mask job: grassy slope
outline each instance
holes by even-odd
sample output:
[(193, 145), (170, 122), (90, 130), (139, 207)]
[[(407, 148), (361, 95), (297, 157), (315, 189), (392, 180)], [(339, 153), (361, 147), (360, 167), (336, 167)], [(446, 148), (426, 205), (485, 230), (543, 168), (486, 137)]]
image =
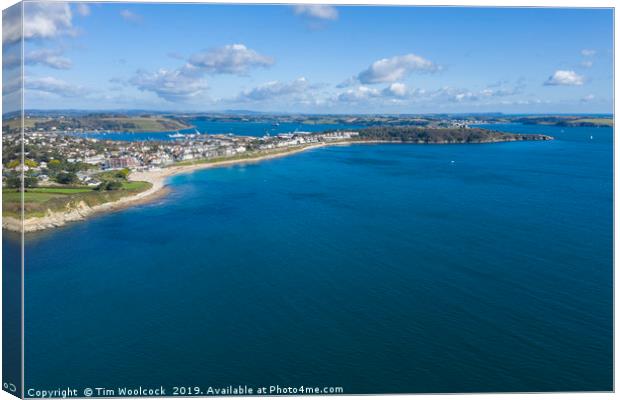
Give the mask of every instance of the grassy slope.
[[(61, 211), (65, 210), (72, 205), (83, 201), (91, 207), (97, 205), (117, 200), (121, 198), (139, 193), (150, 188), (152, 184), (145, 182), (124, 182), (122, 190), (112, 191), (97, 191), (88, 187), (47, 187), (27, 189), (24, 195), (25, 204), (24, 206), (26, 218), (44, 216), (48, 210), (55, 211)], [(3, 216), (8, 216), (19, 217), (20, 205), (20, 194), (18, 189), (5, 189), (3, 191)]]
[(185, 125), (176, 120), (162, 117), (107, 117), (100, 119), (104, 121), (123, 123), (133, 123), (136, 127), (133, 131), (143, 131), (148, 132), (165, 131), (181, 129), (185, 129), (190, 126)]
[(610, 118), (581, 118), (583, 119), (579, 119), (570, 121), (570, 123), (575, 124), (585, 123), (586, 124), (592, 124), (600, 126), (605, 126), (612, 127), (613, 125), (613, 120)]
[[(7, 126), (11, 129), (17, 129), (21, 127), (21, 118), (11, 118), (11, 119), (3, 121), (3, 126)], [(24, 124), (25, 128), (34, 128), (35, 122), (43, 122), (47, 119), (43, 118), (25, 118), (24, 120)]]

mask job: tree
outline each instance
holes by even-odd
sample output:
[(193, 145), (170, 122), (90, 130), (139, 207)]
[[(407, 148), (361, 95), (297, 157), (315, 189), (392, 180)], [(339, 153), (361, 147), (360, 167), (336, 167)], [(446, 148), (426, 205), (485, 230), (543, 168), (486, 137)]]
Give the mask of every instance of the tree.
[(107, 183), (106, 189), (109, 190), (120, 190), (122, 187), (123, 186), (121, 182), (117, 181), (111, 181)]
[(21, 186), (21, 179), (19, 175), (17, 174), (12, 174), (7, 176), (6, 181), (6, 186), (9, 188), (20, 188)]
[(115, 177), (125, 180), (126, 180), (130, 172), (129, 169), (125, 168), (120, 170), (119, 170), (115, 173)]
[(15, 159), (17, 160), (13, 160), (8, 163), (7, 166), (8, 169), (13, 169), (19, 166), (20, 164), (20, 160), (19, 160)]
[(34, 176), (24, 176), (24, 187), (27, 188), (34, 188), (38, 186), (38, 179)]
[(78, 182), (78, 178), (76, 174), (71, 172), (61, 172), (57, 174), (55, 179), (57, 183), (64, 184), (71, 184), (76, 183)]
[(57, 159), (52, 159), (54, 160), (50, 160), (47, 165), (49, 170), (54, 171), (59, 171), (61, 168), (61, 161)]
[(111, 191), (118, 190), (122, 189), (123, 185), (122, 182), (116, 181), (103, 181), (102, 183), (97, 186), (96, 190), (101, 191)]
[(30, 159), (26, 159), (24, 162), (24, 164), (30, 168), (36, 168), (38, 165), (39, 164), (35, 161)]

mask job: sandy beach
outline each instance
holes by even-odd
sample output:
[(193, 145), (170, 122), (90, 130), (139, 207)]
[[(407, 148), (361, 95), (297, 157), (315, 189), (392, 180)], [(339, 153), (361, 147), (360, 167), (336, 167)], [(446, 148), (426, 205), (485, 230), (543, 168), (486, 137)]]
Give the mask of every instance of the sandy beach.
[(22, 222), (18, 218), (10, 217), (3, 217), (2, 222), (3, 229), (19, 232), (23, 228), (24, 232), (33, 232), (63, 226), (69, 222), (80, 221), (98, 213), (114, 211), (151, 201), (167, 193), (166, 180), (172, 176), (209, 168), (214, 168), (239, 164), (259, 162), (264, 160), (282, 157), (313, 149), (331, 145), (348, 145), (348, 142), (339, 142), (337, 143), (324, 143), (291, 149), (286, 151), (249, 158), (218, 161), (218, 162), (173, 166), (156, 170), (137, 172), (132, 172), (128, 179), (132, 181), (143, 181), (151, 183), (151, 188), (131, 196), (124, 197), (116, 201), (102, 204), (91, 207), (83, 202), (65, 211), (54, 212), (50, 211), (43, 217), (35, 217), (26, 219)]

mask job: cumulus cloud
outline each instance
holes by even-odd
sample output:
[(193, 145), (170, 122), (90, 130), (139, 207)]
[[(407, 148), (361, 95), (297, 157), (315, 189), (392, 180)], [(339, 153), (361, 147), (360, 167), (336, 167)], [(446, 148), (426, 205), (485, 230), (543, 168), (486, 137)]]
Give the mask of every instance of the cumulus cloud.
[(142, 17), (139, 15), (127, 9), (124, 9), (120, 11), (120, 16), (126, 21), (132, 23), (138, 23), (142, 22)]
[(393, 83), (387, 87), (383, 90), (383, 94), (387, 96), (402, 98), (406, 97), (409, 93), (409, 92), (406, 85), (402, 83), (396, 82), (398, 83)]
[(164, 99), (171, 102), (186, 101), (199, 96), (207, 89), (207, 82), (203, 79), (185, 68), (171, 70), (161, 69), (155, 72), (150, 72), (143, 70), (138, 70), (134, 76), (128, 82), (142, 91), (151, 92)]
[(434, 90), (430, 90), (418, 88), (410, 88), (402, 82), (394, 82), (380, 90), (369, 86), (361, 85), (350, 87), (346, 90), (336, 94), (333, 100), (343, 103), (375, 103), (375, 105), (398, 104), (417, 104), (424, 102), (431, 104), (461, 103), (480, 104), (502, 103), (504, 99), (522, 93), (525, 83), (519, 79), (514, 85), (507, 82), (500, 82), (488, 85), (482, 89), (474, 89), (458, 88), (447, 86)]
[(449, 101), (453, 102), (460, 103), (468, 101), (477, 101), (483, 96), (482, 92), (476, 92), (468, 89), (448, 87), (443, 87), (434, 92), (429, 96), (440, 99), (443, 101)]
[(21, 40), (22, 31), (21, 20), (21, 7), (19, 4), (8, 8), (2, 11), (2, 24), (3, 44), (15, 43)]
[(434, 63), (422, 57), (415, 54), (404, 55), (381, 59), (373, 63), (365, 70), (358, 74), (357, 79), (363, 84), (389, 83), (398, 81), (416, 71), (427, 72), (433, 72), (437, 71), (441, 68)]
[(337, 20), (339, 15), (337, 10), (335, 7), (328, 5), (318, 5), (301, 4), (293, 6), (296, 15), (301, 15), (312, 18), (322, 20)]
[(242, 101), (256, 101), (269, 100), (281, 97), (288, 97), (296, 95), (303, 95), (309, 89), (309, 85), (307, 79), (303, 77), (301, 77), (291, 82), (287, 82), (273, 81), (265, 83), (254, 88), (243, 92), (237, 97), (237, 100)]
[(551, 86), (580, 86), (584, 84), (584, 77), (571, 70), (556, 70), (553, 75), (549, 77), (547, 81), (545, 81), (544, 85)]
[(26, 77), (25, 82), (25, 87), (26, 91), (31, 90), (62, 97), (74, 97), (83, 96), (90, 92), (81, 86), (72, 84), (56, 78), (47, 76), (49, 77)]
[(361, 85), (356, 87), (345, 90), (347, 91), (342, 92), (337, 95), (337, 100), (341, 102), (352, 102), (354, 103), (380, 97), (382, 93), (377, 89), (366, 86)]
[(46, 49), (42, 49), (31, 51), (25, 54), (24, 61), (26, 65), (44, 65), (56, 69), (69, 69), (72, 65), (71, 60), (63, 56), (61, 50)]
[(189, 64), (208, 73), (221, 74), (232, 74), (243, 75), (250, 69), (256, 67), (266, 67), (271, 66), (275, 61), (271, 58), (260, 54), (254, 50), (250, 49), (243, 44), (231, 44), (192, 55), (189, 60)]
[[(46, 39), (65, 34), (74, 34), (71, 9), (67, 3), (55, 2), (24, 2), (23, 36), (25, 40), (32, 39)], [(11, 7), (3, 12), (3, 43), (13, 43), (21, 40), (21, 14), (18, 7)]]
[(525, 86), (523, 80), (518, 80), (514, 85), (504, 81), (488, 85), (482, 89), (476, 89), (458, 88), (446, 86), (434, 91), (428, 93), (429, 97), (442, 101), (446, 101), (458, 103), (471, 102), (505, 101), (498, 99), (513, 96), (523, 93)]
[[(232, 74), (241, 75), (246, 74), (252, 67), (266, 67), (273, 64), (273, 60), (256, 52), (242, 44), (233, 44), (192, 55), (183, 67), (175, 69), (160, 69), (155, 72), (140, 70), (127, 82), (140, 90), (154, 93), (161, 98), (171, 102), (183, 102), (201, 96), (207, 89), (207, 83), (204, 78), (205, 74)], [(247, 94), (253, 96), (259, 96), (259, 91)]]
[(597, 53), (596, 50), (592, 49), (582, 49), (581, 51), (581, 55), (585, 57), (589, 57), (593, 56)]

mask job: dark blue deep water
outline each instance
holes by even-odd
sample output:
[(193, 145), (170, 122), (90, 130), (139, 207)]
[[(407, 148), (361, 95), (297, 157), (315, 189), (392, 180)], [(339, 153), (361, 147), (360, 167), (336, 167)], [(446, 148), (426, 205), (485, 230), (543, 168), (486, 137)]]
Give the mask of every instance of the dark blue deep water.
[(343, 386), (345, 393), (612, 390), (612, 129), (507, 125), (504, 130), (551, 134), (555, 141), (468, 145), (363, 145), (324, 148), (254, 164), (202, 171), (171, 178), (171, 193), (160, 200), (48, 232), (26, 235), (26, 388), (146, 385), (278, 385)]

